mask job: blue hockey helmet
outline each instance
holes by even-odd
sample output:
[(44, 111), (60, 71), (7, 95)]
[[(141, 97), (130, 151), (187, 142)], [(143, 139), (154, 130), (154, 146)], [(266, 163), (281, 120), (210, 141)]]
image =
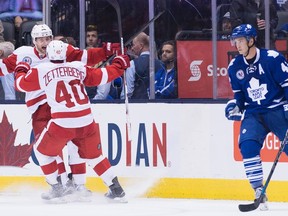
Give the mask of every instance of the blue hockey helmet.
[[(237, 38), (241, 37), (245, 37), (248, 42), (251, 38), (254, 38), (254, 41), (256, 41), (257, 33), (256, 29), (251, 25), (249, 24), (243, 24), (234, 28), (230, 37), (231, 42), (232, 42)], [(233, 42), (232, 44), (234, 44)]]

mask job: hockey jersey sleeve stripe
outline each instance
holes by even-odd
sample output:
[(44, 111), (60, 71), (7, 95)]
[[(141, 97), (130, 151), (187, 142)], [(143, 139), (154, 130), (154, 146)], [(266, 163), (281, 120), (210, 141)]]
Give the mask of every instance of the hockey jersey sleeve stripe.
[(34, 105), (43, 100), (47, 98), (46, 95), (47, 94), (44, 94), (40, 96), (27, 101), (26, 102), (27, 107), (33, 106)]
[(81, 58), (81, 62), (85, 63), (86, 65), (88, 61), (88, 57), (87, 50), (83, 50), (83, 53)]
[(75, 118), (85, 116), (91, 113), (91, 109), (89, 107), (88, 109), (80, 110), (82, 111), (68, 112), (56, 112), (51, 114), (51, 116), (53, 119), (58, 118)]
[(19, 77), (15, 80), (15, 86), (16, 90), (23, 92), (27, 92), (22, 88), (21, 88), (20, 84), (22, 79), (24, 79), (24, 75), (23, 75)]
[(108, 73), (106, 68), (101, 68), (102, 73), (102, 77), (101, 81), (99, 85), (106, 84), (108, 80)]

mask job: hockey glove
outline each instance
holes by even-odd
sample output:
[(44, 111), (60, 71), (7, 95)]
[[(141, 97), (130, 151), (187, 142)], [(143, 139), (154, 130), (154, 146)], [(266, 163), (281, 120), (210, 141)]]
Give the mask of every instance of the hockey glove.
[[(109, 57), (113, 55), (118, 55), (122, 54), (121, 51), (121, 47), (120, 43), (114, 43), (106, 42), (108, 43), (103, 43), (103, 47), (105, 51), (106, 55), (106, 57)], [(124, 48), (124, 54), (128, 53), (127, 52), (126, 48), (125, 50)]]
[(114, 65), (121, 69), (126, 70), (129, 66), (130, 68), (130, 60), (128, 56), (129, 55), (118, 55), (120, 56), (116, 56), (112, 61), (112, 65)]
[(24, 62), (19, 62), (16, 66), (14, 72), (17, 73), (27, 73), (30, 69), (30, 65), (28, 63)]
[(284, 110), (285, 118), (288, 119), (288, 104), (284, 104), (283, 106)]
[(241, 121), (242, 115), (241, 111), (240, 111), (239, 107), (238, 107), (235, 99), (229, 101), (228, 102), (225, 109), (225, 115), (228, 120), (239, 121)]

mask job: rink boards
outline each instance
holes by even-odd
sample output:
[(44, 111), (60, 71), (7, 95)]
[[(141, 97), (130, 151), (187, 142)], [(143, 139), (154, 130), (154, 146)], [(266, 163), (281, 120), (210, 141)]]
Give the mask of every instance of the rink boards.
[[(132, 142), (127, 142), (125, 104), (101, 104), (92, 104), (93, 113), (100, 128), (103, 152), (108, 158), (113, 166), (114, 171), (119, 177), (127, 191), (138, 196), (153, 197), (225, 199), (248, 200), (253, 199), (253, 194), (245, 175), (237, 144), (239, 129), (239, 124), (226, 120), (224, 113), (225, 104), (207, 104), (193, 103), (189, 104), (147, 103), (131, 103), (129, 107), (132, 132), (131, 130)], [(31, 135), (31, 119), (25, 105), (19, 104), (1, 104), (0, 109), (0, 136), (1, 142), (0, 159), (0, 190), (16, 190), (20, 187), (29, 186), (47, 188), (47, 185), (38, 166), (33, 163), (28, 153), (33, 139)], [(283, 154), (269, 185), (268, 192), (270, 201), (288, 201), (288, 173), (287, 156)], [(271, 133), (264, 142), (263, 155), (264, 179), (268, 174), (275, 156), (279, 148), (280, 141)], [(88, 166), (87, 171), (87, 187), (94, 191), (102, 192), (108, 190), (100, 178), (95, 176)], [(64, 148), (64, 156), (67, 161), (67, 150)]]

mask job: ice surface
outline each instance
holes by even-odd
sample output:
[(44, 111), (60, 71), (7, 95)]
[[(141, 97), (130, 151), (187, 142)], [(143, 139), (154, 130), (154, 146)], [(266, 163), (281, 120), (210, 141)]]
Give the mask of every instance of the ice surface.
[(58, 216), (60, 215), (75, 216), (154, 216), (236, 216), (250, 215), (257, 216), (269, 215), (270, 216), (287, 216), (288, 212), (288, 203), (279, 203), (273, 202), (269, 203), (269, 211), (262, 212), (258, 209), (247, 213), (243, 213), (238, 210), (238, 204), (247, 203), (252, 202), (250, 201), (209, 200), (187, 199), (168, 199), (129, 197), (129, 201), (127, 204), (119, 203), (110, 203), (104, 198), (103, 194), (94, 192), (92, 198), (91, 202), (77, 202), (61, 204), (49, 204), (42, 201), (40, 196), (43, 191), (28, 188), (15, 192), (0, 192), (0, 203), (1, 215), (10, 216), (19, 216), (23, 215), (36, 216)]

